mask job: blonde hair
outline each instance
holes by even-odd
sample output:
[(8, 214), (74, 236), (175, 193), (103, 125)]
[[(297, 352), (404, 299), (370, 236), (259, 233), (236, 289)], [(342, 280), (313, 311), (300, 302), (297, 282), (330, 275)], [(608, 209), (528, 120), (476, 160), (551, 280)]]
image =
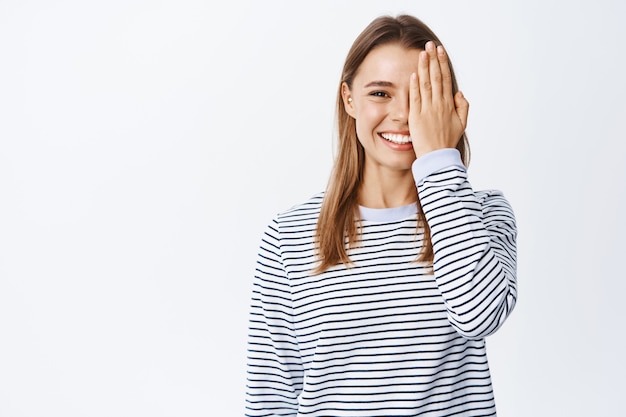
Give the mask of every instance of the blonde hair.
[[(375, 48), (383, 44), (397, 43), (408, 49), (425, 49), (425, 43), (431, 40), (438, 45), (442, 44), (432, 30), (417, 18), (407, 15), (401, 15), (395, 18), (388, 16), (382, 16), (372, 21), (355, 40), (346, 57), (337, 94), (336, 110), (338, 141), (337, 153), (322, 205), (315, 233), (315, 240), (319, 264), (314, 272), (320, 273), (340, 262), (348, 266), (351, 262), (346, 249), (355, 247), (360, 239), (358, 228), (359, 213), (358, 192), (362, 177), (365, 156), (363, 148), (357, 139), (355, 120), (346, 112), (343, 102), (341, 87), (344, 82), (351, 88), (354, 77), (366, 56)], [(434, 254), (431, 241), (430, 230), (423, 213), (418, 198), (418, 217), (417, 230), (423, 230), (423, 245), (417, 260), (432, 263)], [(457, 145), (463, 162), (467, 166), (469, 162), (469, 145), (464, 132)], [(458, 88), (451, 62), (450, 65), (453, 95), (457, 92)]]

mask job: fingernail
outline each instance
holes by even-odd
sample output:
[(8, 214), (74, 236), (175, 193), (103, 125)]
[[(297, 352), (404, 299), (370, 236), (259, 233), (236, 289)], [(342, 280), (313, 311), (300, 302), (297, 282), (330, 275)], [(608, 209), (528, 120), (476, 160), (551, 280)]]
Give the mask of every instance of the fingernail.
[(426, 48), (428, 51), (432, 51), (434, 48), (434, 42), (432, 41), (428, 41), (426, 44)]
[(443, 46), (439, 45), (438, 47), (437, 45), (437, 51), (438, 55), (442, 56), (444, 55), (444, 51)]

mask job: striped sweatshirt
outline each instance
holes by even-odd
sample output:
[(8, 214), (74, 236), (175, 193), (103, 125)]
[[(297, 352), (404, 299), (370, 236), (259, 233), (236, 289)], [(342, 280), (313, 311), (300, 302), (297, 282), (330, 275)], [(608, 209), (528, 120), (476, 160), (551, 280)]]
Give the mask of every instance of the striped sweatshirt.
[(413, 163), (413, 173), (424, 213), (431, 230), (434, 258), (432, 265), (416, 262), (422, 243), (422, 233), (417, 228), (417, 205), (385, 209), (361, 209), (360, 228), (362, 239), (357, 247), (347, 250), (352, 264), (335, 266), (320, 274), (311, 273), (316, 264), (314, 234), (324, 193), (275, 216), (262, 237), (253, 284), (248, 343), (246, 416), (479, 416), (496, 415), (494, 399), (484, 340), (501, 326), (514, 307), (516, 300), (516, 225), (511, 207), (500, 191), (473, 191), (458, 152), (454, 149), (444, 149), (425, 155)]

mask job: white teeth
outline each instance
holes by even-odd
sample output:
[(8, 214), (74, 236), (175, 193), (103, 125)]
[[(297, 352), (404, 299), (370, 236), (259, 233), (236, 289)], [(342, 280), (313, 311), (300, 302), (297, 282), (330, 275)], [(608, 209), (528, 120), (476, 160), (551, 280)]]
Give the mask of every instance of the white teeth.
[(398, 134), (386, 133), (381, 133), (381, 136), (385, 139), (394, 143), (401, 144), (411, 143), (412, 141), (410, 137), (410, 136)]

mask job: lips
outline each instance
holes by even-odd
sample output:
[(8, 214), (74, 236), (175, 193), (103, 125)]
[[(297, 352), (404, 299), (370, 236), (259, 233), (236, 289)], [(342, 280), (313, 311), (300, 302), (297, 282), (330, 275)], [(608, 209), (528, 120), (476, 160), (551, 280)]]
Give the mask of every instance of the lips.
[(390, 142), (397, 144), (407, 144), (412, 142), (412, 138), (408, 135), (393, 133), (380, 133), (379, 135), (384, 139)]

